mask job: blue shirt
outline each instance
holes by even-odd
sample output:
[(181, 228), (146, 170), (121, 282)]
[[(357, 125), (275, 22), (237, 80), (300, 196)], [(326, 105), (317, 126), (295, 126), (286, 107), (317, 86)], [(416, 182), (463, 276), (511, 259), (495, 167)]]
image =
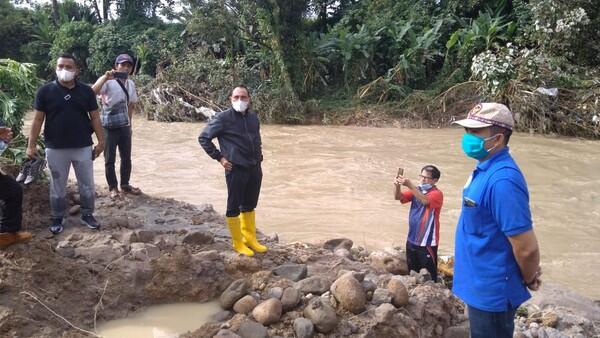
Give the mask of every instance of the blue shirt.
[(455, 245), (455, 260), (453, 292), (467, 304), (481, 310), (493, 312), (501, 312), (515, 308), (531, 297), (523, 281), (508, 238), (532, 230), (532, 224), (527, 185), (519, 168), (509, 153), (508, 148), (504, 148), (487, 160), (478, 164), (464, 188), (461, 214), (457, 225)]

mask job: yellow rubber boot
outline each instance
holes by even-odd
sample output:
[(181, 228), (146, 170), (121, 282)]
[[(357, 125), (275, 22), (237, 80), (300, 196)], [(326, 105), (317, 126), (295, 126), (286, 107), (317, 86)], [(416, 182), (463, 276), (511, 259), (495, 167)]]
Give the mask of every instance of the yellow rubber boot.
[(232, 245), (235, 251), (241, 254), (248, 256), (253, 256), (255, 253), (244, 244), (240, 224), (240, 219), (237, 217), (226, 217), (226, 221), (232, 238)]
[(251, 211), (249, 212), (242, 212), (240, 215), (241, 226), (241, 230), (244, 241), (245, 244), (253, 250), (260, 253), (267, 252), (268, 248), (258, 242), (256, 236), (255, 215), (255, 211)]

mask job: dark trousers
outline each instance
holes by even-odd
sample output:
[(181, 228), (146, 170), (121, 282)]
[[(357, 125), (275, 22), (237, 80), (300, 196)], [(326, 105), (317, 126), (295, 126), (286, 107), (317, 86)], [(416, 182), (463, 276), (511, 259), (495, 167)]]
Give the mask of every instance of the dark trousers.
[(21, 230), (22, 216), (22, 207), (23, 191), (21, 186), (11, 176), (0, 174), (0, 206), (1, 210), (0, 227), (0, 232), (16, 232)]
[(229, 217), (236, 217), (242, 212), (246, 212), (255, 210), (259, 197), (262, 179), (262, 170), (260, 164), (251, 168), (247, 168), (235, 165), (233, 167), (230, 171), (226, 172), (226, 179), (228, 194), (226, 216)]
[(120, 185), (125, 186), (129, 184), (132, 166), (131, 159), (132, 137), (130, 125), (125, 127), (110, 129), (104, 128), (105, 140), (104, 159), (105, 157), (105, 173), (107, 182), (110, 190), (116, 189), (118, 185), (115, 169), (116, 153), (118, 147), (120, 158)]
[(433, 281), (437, 283), (437, 246), (430, 246), (424, 247), (415, 245), (407, 241), (406, 246), (406, 253), (408, 269), (418, 272), (423, 268), (427, 269), (431, 276)]
[(470, 328), (471, 338), (512, 338), (514, 331), (514, 320), (517, 309), (512, 309), (502, 312), (491, 312), (480, 310), (469, 305), (468, 308), (468, 313)]

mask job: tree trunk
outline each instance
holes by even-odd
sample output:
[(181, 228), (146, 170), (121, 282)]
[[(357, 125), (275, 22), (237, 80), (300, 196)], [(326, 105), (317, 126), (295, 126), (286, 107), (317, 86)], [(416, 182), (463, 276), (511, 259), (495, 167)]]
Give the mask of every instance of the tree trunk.
[(55, 26), (58, 26), (59, 22), (59, 16), (58, 1), (56, 0), (52, 0), (52, 15), (53, 21)]
[(98, 19), (99, 23), (102, 23), (103, 21), (97, 1), (98, 0), (89, 0), (91, 3), (95, 13)]
[(286, 93), (293, 102), (299, 102), (298, 96), (293, 87), (290, 75), (285, 61), (283, 48), (281, 40), (281, 30), (280, 9), (276, 0), (268, 0), (263, 3), (268, 6), (261, 5), (262, 1), (258, 3), (263, 13), (265, 26), (263, 30), (269, 38), (269, 42), (274, 60), (274, 66), (279, 76), (279, 81), (284, 93)]
[(102, 0), (102, 16), (104, 21), (108, 21), (109, 19), (109, 10), (108, 12), (110, 5), (110, 0)]

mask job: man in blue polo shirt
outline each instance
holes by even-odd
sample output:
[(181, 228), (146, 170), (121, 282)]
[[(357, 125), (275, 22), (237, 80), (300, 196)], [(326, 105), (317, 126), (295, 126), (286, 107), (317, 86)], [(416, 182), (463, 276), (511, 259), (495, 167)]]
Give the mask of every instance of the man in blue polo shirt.
[(531, 296), (528, 289), (535, 291), (541, 286), (540, 252), (532, 225), (528, 189), (523, 175), (511, 156), (507, 145), (514, 125), (512, 113), (506, 106), (496, 103), (481, 103), (474, 107), (465, 119), (453, 122), (465, 128), (461, 146), (466, 155), (479, 161), (463, 189), (462, 208), (456, 231), (453, 292), (467, 304), (472, 338), (512, 338), (516, 309)]
[[(32, 123), (27, 152), (28, 157), (32, 158), (37, 156), (37, 140), (43, 124), (47, 163), (51, 173), (50, 186), (51, 223), (49, 229), (54, 235), (62, 232), (66, 206), (66, 189), (70, 168), (73, 166), (77, 179), (80, 197), (81, 209), (81, 223), (92, 229), (99, 229), (100, 225), (93, 216), (95, 200), (95, 189), (93, 175), (93, 160), (102, 153), (104, 146), (104, 134), (101, 126), (96, 96), (91, 87), (77, 80), (79, 68), (74, 57), (68, 54), (63, 54), (57, 58), (56, 71), (57, 80), (44, 84), (37, 92), (34, 103), (35, 115)], [(92, 131), (96, 134), (99, 143), (93, 147)]]

